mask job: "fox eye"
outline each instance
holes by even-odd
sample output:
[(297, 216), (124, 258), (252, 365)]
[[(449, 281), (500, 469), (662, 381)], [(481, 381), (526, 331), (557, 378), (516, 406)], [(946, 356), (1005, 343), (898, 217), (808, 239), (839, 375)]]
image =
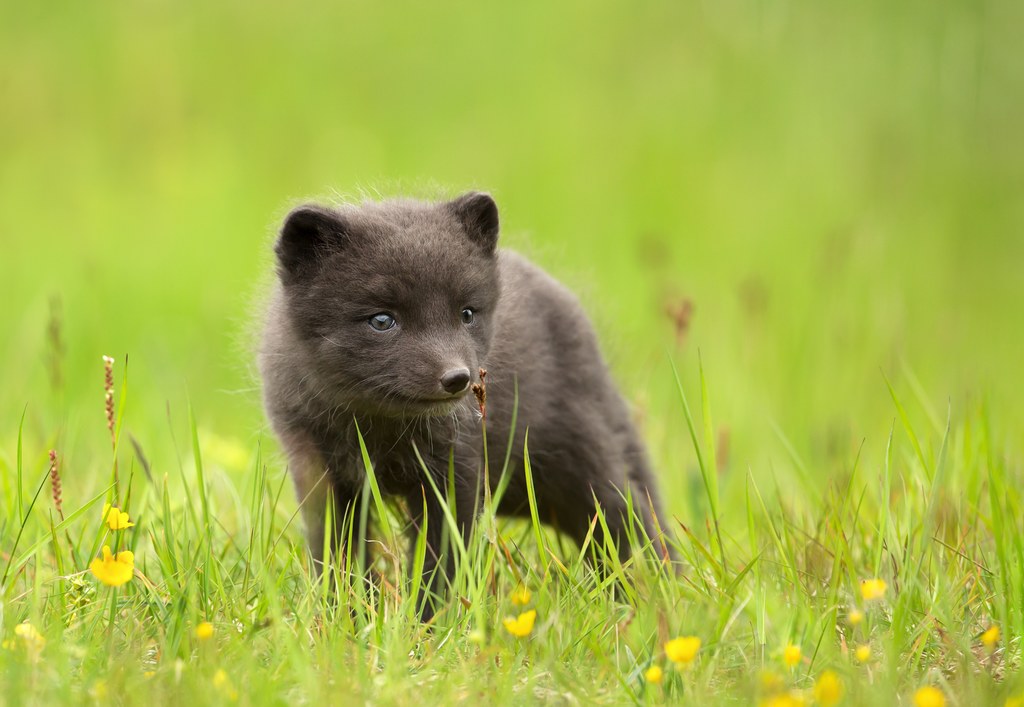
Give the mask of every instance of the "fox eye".
[(369, 325), (374, 329), (378, 331), (385, 331), (393, 328), (396, 324), (396, 320), (391, 314), (384, 312), (373, 315), (368, 321)]
[(475, 315), (475, 311), (471, 308), (464, 308), (461, 313), (461, 319), (464, 324), (471, 324), (474, 320)]

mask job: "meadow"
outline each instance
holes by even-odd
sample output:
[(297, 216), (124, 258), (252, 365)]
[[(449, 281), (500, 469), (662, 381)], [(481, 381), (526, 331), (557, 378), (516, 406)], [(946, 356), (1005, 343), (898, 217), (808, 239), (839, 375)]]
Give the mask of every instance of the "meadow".
[[(513, 704), (1024, 705), (1024, 401), (1024, 129), (1024, 58), (1018, 45), (1024, 10), (1020, 2), (766, 2), (427, 4), (173, 4), (158, 0), (130, 5), (5, 3), (0, 9), (0, 365), (0, 704), (282, 704)], [(472, 187), (492, 192), (502, 212), (502, 245), (523, 252), (579, 293), (651, 452), (667, 504), (662, 526), (682, 558), (677, 572), (664, 568), (656, 545), (601, 578), (572, 543), (537, 525), (483, 515), (443, 610), (428, 627), (416, 618), (402, 514), (377, 497), (375, 584), (338, 572), (334, 589), (312, 577), (286, 466), (263, 416), (253, 354), (262, 298), (272, 277), (271, 244), (281, 217), (300, 200), (450, 195)]]

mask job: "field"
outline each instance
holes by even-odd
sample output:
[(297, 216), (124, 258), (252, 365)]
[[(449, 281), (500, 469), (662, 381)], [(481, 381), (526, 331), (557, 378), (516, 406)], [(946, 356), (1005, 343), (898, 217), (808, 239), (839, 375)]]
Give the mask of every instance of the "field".
[[(512, 704), (1021, 705), (1024, 701), (1024, 171), (1024, 5), (1018, 2), (764, 2), (424, 4), (151, 3), (7, 3), (0, 7), (0, 365), (0, 704)], [(262, 300), (272, 276), (271, 244), (282, 215), (302, 199), (453, 195), (471, 187), (491, 191), (501, 208), (503, 245), (527, 254), (579, 294), (649, 447), (667, 503), (663, 527), (682, 558), (678, 573), (662, 567), (656, 546), (601, 578), (571, 542), (535, 525), (484, 515), (443, 610), (429, 627), (415, 619), (401, 515), (389, 506), (377, 528), (376, 583), (338, 574), (335, 588), (313, 580), (286, 466), (263, 416), (253, 354)], [(90, 570), (105, 545), (135, 553), (129, 581), (115, 588), (97, 579), (125, 569), (115, 558)], [(125, 511), (134, 525), (106, 521), (105, 503)]]

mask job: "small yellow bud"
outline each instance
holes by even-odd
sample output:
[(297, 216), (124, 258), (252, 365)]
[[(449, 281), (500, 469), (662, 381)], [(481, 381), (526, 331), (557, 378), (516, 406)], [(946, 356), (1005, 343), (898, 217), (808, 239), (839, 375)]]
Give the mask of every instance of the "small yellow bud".
[(997, 625), (993, 625), (984, 632), (981, 636), (982, 643), (988, 648), (993, 648), (998, 643), (1000, 636), (1000, 630)]
[(107, 682), (102, 679), (98, 679), (93, 684), (88, 693), (98, 702), (104, 702), (108, 695)]
[(768, 670), (762, 670), (759, 675), (759, 680), (761, 688), (764, 692), (771, 693), (780, 692), (784, 686), (784, 680), (778, 673)]
[(841, 700), (844, 693), (844, 687), (842, 681), (836, 673), (830, 670), (824, 670), (815, 683), (813, 691), (815, 699), (818, 703), (827, 707), (831, 707), (837, 704)]
[(861, 581), (861, 592), (862, 596), (865, 601), (871, 601), (881, 599), (886, 592), (887, 586), (884, 580), (876, 578), (871, 579), (866, 579)]
[(793, 644), (788, 644), (785, 648), (783, 654), (783, 661), (788, 668), (793, 668), (800, 663), (802, 656), (802, 652), (800, 646)]
[(524, 606), (529, 603), (532, 597), (531, 591), (524, 586), (520, 585), (511, 595), (511, 600), (514, 605), (520, 606)]
[(659, 684), (662, 682), (664, 673), (661, 667), (657, 665), (651, 665), (644, 673), (645, 682), (652, 684)]
[(103, 510), (103, 516), (104, 520), (110, 529), (114, 531), (128, 529), (136, 524), (130, 521), (128, 513), (120, 511), (118, 507), (113, 507), (109, 504), (105, 504)]
[(195, 629), (195, 635), (199, 640), (204, 641), (212, 637), (214, 633), (214, 626), (209, 621), (204, 621), (197, 625)]
[(238, 693), (228, 675), (224, 669), (220, 668), (215, 673), (212, 678), (212, 684), (221, 694), (231, 701), (235, 701), (238, 697)]
[(694, 636), (684, 636), (675, 638), (665, 643), (664, 648), (667, 658), (678, 665), (688, 664), (694, 660), (701, 646), (701, 638)]
[(855, 627), (859, 625), (863, 621), (864, 617), (864, 613), (858, 609), (854, 608), (849, 611), (848, 616), (848, 621), (850, 625)]
[(915, 692), (914, 699), (914, 703), (915, 707), (945, 707), (946, 701), (943, 692), (934, 686), (925, 686), (920, 688)]
[(28, 621), (15, 625), (14, 630), (15, 639), (4, 642), (4, 647), (14, 650), (20, 643), (28, 653), (34, 657), (38, 657), (46, 645), (46, 638), (38, 631), (39, 630)]
[(867, 663), (871, 658), (872, 652), (869, 644), (861, 644), (855, 650), (855, 658), (861, 663)]

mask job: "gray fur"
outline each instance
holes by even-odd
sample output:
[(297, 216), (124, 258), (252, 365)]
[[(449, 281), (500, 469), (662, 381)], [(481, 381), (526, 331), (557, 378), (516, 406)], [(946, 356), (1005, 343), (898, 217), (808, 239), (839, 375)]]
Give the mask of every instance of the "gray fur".
[[(655, 538), (654, 512), (660, 516), (658, 494), (642, 444), (600, 353), (593, 330), (573, 294), (518, 254), (497, 249), (498, 209), (487, 194), (469, 193), (451, 202), (385, 201), (334, 209), (317, 206), (299, 207), (288, 216), (276, 244), (279, 281), (272, 297), (259, 358), (267, 414), (287, 454), (315, 561), (323, 563), (325, 506), (332, 494), (336, 509), (357, 512), (364, 474), (355, 425), (361, 430), (383, 493), (405, 499), (415, 528), (428, 514), (426, 584), (437, 597), (454, 568), (442, 544), (443, 516), (412, 449), (415, 443), (441, 490), (446, 488), (450, 449), (455, 449), (455, 497), (447, 499), (467, 536), (480, 506), (483, 478), (481, 418), (472, 392), (448, 393), (439, 381), (450, 370), (486, 368), (487, 426), (492, 488), (496, 487), (510, 432), (517, 380), (519, 407), (510, 467), (513, 474), (498, 511), (512, 515), (529, 514), (522, 454), (526, 428), (540, 517), (581, 542), (589, 532), (597, 498), (622, 558), (629, 555), (625, 495), (631, 494), (635, 512), (648, 537)], [(383, 311), (394, 314), (398, 324), (385, 332), (370, 327), (369, 318)], [(471, 324), (461, 318), (465, 307), (476, 310)], [(424, 616), (433, 615), (433, 599), (422, 604)], [(337, 551), (340, 537), (328, 544)]]

